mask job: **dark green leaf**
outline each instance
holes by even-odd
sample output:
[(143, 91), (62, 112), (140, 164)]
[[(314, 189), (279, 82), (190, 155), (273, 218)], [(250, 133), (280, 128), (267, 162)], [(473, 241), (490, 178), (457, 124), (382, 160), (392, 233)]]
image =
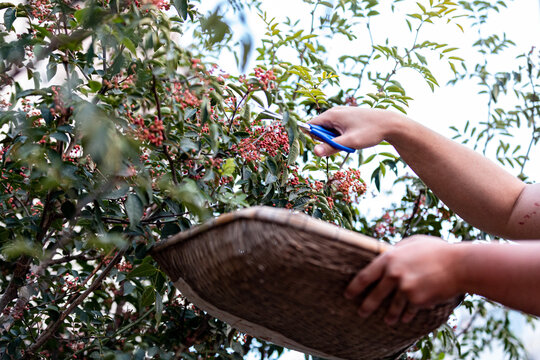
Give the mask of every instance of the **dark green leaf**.
[(52, 81), (50, 80), (56, 75), (57, 69), (57, 65), (52, 58), (49, 61), (49, 62), (46, 67), (48, 81)]
[(297, 139), (296, 138), (293, 142), (291, 148), (290, 146), (289, 155), (287, 161), (289, 166), (293, 166), (296, 162), (296, 160), (299, 154), (299, 147), (300, 147), (299, 143)]
[(136, 288), (134, 284), (130, 281), (124, 281), (123, 286), (123, 291), (124, 291), (123, 295), (126, 296), (132, 293), (135, 288)]
[(62, 214), (68, 219), (72, 219), (76, 212), (76, 208), (74, 204), (71, 201), (67, 200), (63, 203), (62, 202), (61, 208)]
[(16, 18), (16, 8), (7, 8), (4, 14), (4, 24), (6, 28), (7, 31), (10, 31), (14, 22)]
[(149, 286), (145, 288), (141, 297), (141, 307), (146, 307), (151, 305), (155, 302), (156, 294), (156, 293), (153, 287)]
[(161, 234), (161, 238), (164, 239), (168, 237), (176, 234), (180, 232), (181, 230), (181, 228), (175, 223), (166, 223), (163, 228)]
[(67, 143), (69, 142), (69, 139), (65, 133), (60, 132), (56, 132), (52, 134), (51, 133), (50, 137), (59, 141)]
[(184, 20), (186, 20), (188, 15), (188, 4), (187, 0), (173, 0), (173, 4), (176, 9), (177, 9), (178, 13), (182, 18)]
[(143, 262), (138, 266), (131, 271), (128, 275), (128, 278), (133, 279), (133, 278), (148, 277), (154, 276), (157, 272), (158, 271), (153, 265), (148, 262)]
[(155, 311), (156, 327), (160, 325), (159, 324), (161, 320), (163, 309), (163, 303), (162, 298), (160, 294), (156, 292), (155, 295), (155, 307), (156, 307)]
[(139, 224), (141, 219), (143, 215), (143, 207), (142, 203), (140, 199), (137, 195), (133, 194), (129, 194), (127, 200), (125, 204), (126, 211), (130, 221), (130, 226), (133, 228)]

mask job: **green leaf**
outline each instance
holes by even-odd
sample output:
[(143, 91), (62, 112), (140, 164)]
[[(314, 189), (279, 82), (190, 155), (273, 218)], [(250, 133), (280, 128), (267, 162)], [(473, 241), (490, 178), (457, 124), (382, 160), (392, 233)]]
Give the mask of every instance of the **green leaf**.
[(51, 57), (46, 67), (47, 77), (48, 81), (52, 81), (50, 80), (56, 75), (57, 69), (57, 65)]
[(132, 42), (130, 38), (126, 37), (122, 40), (122, 44), (134, 55), (137, 55), (136, 50), (135, 44)]
[(173, 0), (173, 4), (179, 14), (183, 20), (186, 20), (188, 15), (188, 4), (187, 0)]
[(56, 132), (52, 134), (51, 133), (50, 137), (59, 141), (67, 143), (69, 142), (69, 139), (66, 134), (65, 134), (61, 132)]
[(140, 199), (137, 195), (133, 194), (129, 194), (127, 200), (125, 204), (126, 211), (130, 221), (130, 227), (133, 228), (139, 224), (141, 219), (143, 215), (143, 207), (142, 203)]
[(236, 168), (236, 164), (234, 158), (228, 158), (225, 162), (222, 169), (222, 176), (231, 176), (233, 175)]
[(186, 153), (191, 151), (192, 150), (198, 150), (198, 147), (196, 143), (189, 139), (184, 137), (180, 140), (180, 144), (179, 146), (182, 151), (186, 152)]
[(92, 91), (93, 92), (98, 92), (101, 88), (101, 83), (97, 81), (91, 80), (88, 82), (88, 86)]
[(377, 154), (373, 154), (369, 156), (363, 163), (364, 164), (366, 164), (370, 162), (374, 159)]
[(4, 16), (4, 24), (6, 28), (7, 31), (10, 31), (14, 22), (16, 18), (16, 8), (9, 8), (5, 11)]
[(268, 185), (274, 183), (277, 179), (278, 181), (278, 177), (270, 172), (268, 172), (265, 179), (265, 185)]
[(130, 279), (144, 277), (150, 277), (155, 275), (158, 271), (150, 262), (143, 262), (129, 273), (127, 277)]
[(130, 281), (124, 281), (123, 286), (123, 295), (126, 296), (132, 293), (135, 288), (136, 288), (134, 284)]
[(153, 287), (150, 286), (145, 288), (141, 297), (141, 307), (146, 307), (152, 305), (155, 301), (156, 297), (156, 293)]
[(162, 296), (158, 293), (156, 291), (155, 296), (155, 311), (156, 327), (158, 327), (160, 323), (162, 315), (163, 309), (163, 305)]
[(203, 99), (202, 103), (201, 101), (201, 106), (200, 110), (201, 114), (201, 124), (203, 124), (203, 125), (207, 122), (208, 122), (210, 115), (209, 116), (210, 110), (209, 111), (210, 106), (209, 102), (207, 99)]
[(62, 214), (68, 219), (72, 219), (76, 212), (76, 208), (74, 204), (71, 201), (67, 200), (63, 203), (62, 202), (61, 208)]
[(122, 53), (119, 53), (114, 60), (112, 65), (110, 68), (110, 74), (109, 74), (111, 77), (119, 73), (124, 67), (125, 58)]
[(176, 234), (181, 231), (181, 229), (177, 224), (172, 222), (169, 222), (165, 224), (161, 232), (161, 237), (162, 239), (166, 239), (168, 237)]
[(291, 166), (295, 164), (297, 159), (299, 155), (299, 149), (300, 147), (298, 139), (295, 139), (292, 144), (289, 151), (289, 155), (287, 161), (288, 165)]
[(268, 168), (271, 173), (276, 175), (277, 174), (278, 166), (276, 162), (273, 158), (269, 157), (268, 157), (266, 161)]
[(248, 62), (249, 56), (250, 55), (253, 48), (253, 43), (251, 35), (247, 35), (242, 38), (241, 42), (242, 46), (242, 56), (240, 66), (241, 71), (244, 72)]
[(385, 163), (380, 162), (382, 163), (379, 163), (379, 167), (382, 175), (385, 176), (386, 174), (386, 168), (384, 164)]

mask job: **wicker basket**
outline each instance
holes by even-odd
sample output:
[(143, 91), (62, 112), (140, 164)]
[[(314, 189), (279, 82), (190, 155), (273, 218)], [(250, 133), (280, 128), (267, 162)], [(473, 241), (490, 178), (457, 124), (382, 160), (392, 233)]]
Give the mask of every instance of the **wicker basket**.
[(420, 311), (411, 323), (389, 326), (383, 321), (388, 302), (365, 320), (357, 316), (356, 311), (360, 300), (353, 302), (344, 298), (343, 293), (348, 283), (356, 273), (390, 245), (312, 218), (306, 215), (293, 213), (287, 210), (262, 207), (254, 207), (225, 215), (156, 244), (152, 251), (152, 255), (172, 280), (181, 293), (197, 306), (241, 331), (276, 344), (328, 359), (393, 359), (420, 338), (441, 325), (460, 301), (456, 299), (432, 309)]

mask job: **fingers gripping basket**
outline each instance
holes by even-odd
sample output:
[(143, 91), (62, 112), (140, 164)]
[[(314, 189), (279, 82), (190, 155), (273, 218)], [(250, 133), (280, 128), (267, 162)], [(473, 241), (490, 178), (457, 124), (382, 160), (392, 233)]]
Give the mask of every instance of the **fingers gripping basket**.
[(181, 233), (155, 245), (152, 254), (183, 295), (197, 306), (234, 327), (251, 335), (286, 347), (328, 359), (392, 359), (419, 339), (442, 324), (458, 303), (458, 299), (429, 310), (421, 310), (411, 323), (388, 326), (383, 320), (388, 303), (365, 320), (356, 315), (357, 303), (347, 300), (343, 297), (344, 289), (355, 274), (389, 246), (373, 239), (312, 218), (303, 214), (294, 214), (287, 210), (262, 207), (255, 207), (221, 216), (200, 226)]

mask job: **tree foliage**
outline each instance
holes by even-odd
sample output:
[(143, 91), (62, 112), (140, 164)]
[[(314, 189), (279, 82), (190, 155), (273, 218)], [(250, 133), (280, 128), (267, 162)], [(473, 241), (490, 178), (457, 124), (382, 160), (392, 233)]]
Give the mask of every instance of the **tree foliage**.
[[(533, 50), (516, 59), (517, 68), (491, 73), (489, 58), (515, 44), (502, 33), (479, 38), (474, 46), (484, 59), (476, 65), (460, 58), (457, 44), (440, 43), (427, 27), (450, 26), (463, 30), (463, 22), (480, 29), (492, 13), (507, 5), (502, 1), (453, 2), (446, 0), (380, 2), (376, 0), (302, 1), (310, 20), (299, 14), (279, 20), (270, 16), (262, 2), (225, 1), (206, 15), (198, 10), (202, 4), (193, 0), (92, 0), (77, 2), (58, 0), (30, 0), (25, 3), (0, 3), (4, 21), (0, 28), (0, 154), (0, 206), (1, 286), (0, 357), (4, 359), (33, 358), (136, 358), (237, 359), (252, 351), (264, 358), (280, 355), (284, 349), (244, 334), (199, 310), (180, 295), (146, 252), (154, 243), (214, 216), (247, 206), (264, 205), (292, 209), (393, 243), (414, 232), (465, 240), (481, 237), (494, 238), (466, 224), (441, 203), (384, 144), (368, 157), (359, 152), (349, 158), (339, 154), (323, 159), (312, 156), (313, 140), (299, 132), (296, 125), (334, 105), (388, 108), (405, 113), (412, 99), (397, 78), (400, 71), (413, 70), (432, 90), (439, 86), (432, 64), (446, 62), (455, 75), (454, 84), (469, 78), (476, 79), (488, 97), (487, 120), (452, 128), (456, 139), (467, 142), (511, 167), (517, 166), (525, 180), (528, 160), (538, 141), (538, 54)], [(524, 348), (509, 328), (509, 312), (480, 298), (468, 297), (459, 311), (472, 314), (465, 323), (447, 325), (423, 339), (407, 355), (413, 358), (443, 358), (447, 353), (473, 359), (488, 345), (501, 343), (510, 359), (523, 358)], [(361, 207), (365, 188), (378, 189), (384, 180), (404, 184), (402, 203), (375, 219)], [(376, 41), (371, 26), (385, 10), (397, 13), (408, 29), (411, 42)], [(258, 44), (245, 25), (248, 14), (256, 14), (267, 30)], [(224, 53), (236, 58), (241, 74), (228, 74), (219, 65)], [(512, 145), (512, 135), (525, 129), (531, 141), (526, 146)], [(511, 108), (496, 107), (502, 97), (511, 98)], [(352, 44), (341, 49), (330, 48), (335, 39)], [(370, 172), (364, 182), (359, 171), (375, 164)]]

